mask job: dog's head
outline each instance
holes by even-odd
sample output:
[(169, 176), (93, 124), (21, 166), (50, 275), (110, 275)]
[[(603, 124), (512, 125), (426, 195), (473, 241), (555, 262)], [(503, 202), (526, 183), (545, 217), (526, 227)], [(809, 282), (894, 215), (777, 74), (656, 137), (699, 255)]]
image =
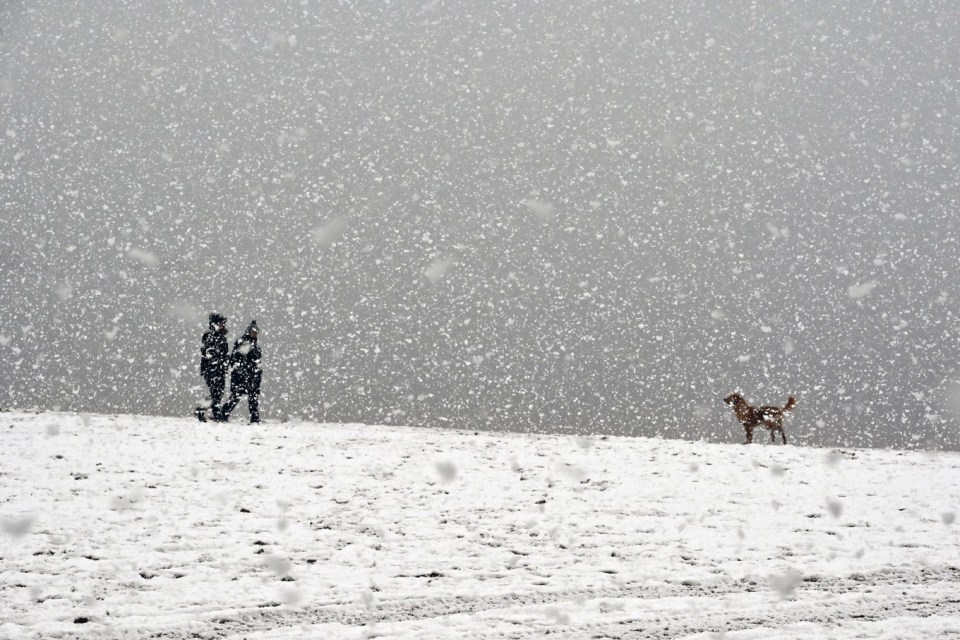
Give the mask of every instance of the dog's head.
[(738, 402), (743, 400), (742, 394), (735, 392), (727, 396), (723, 401), (728, 405), (732, 404), (736, 404)]

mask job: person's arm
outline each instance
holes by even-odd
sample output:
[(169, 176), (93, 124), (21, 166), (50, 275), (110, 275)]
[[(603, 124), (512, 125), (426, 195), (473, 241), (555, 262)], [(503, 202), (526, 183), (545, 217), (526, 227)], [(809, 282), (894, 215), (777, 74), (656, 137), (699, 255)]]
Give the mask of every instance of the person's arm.
[(240, 352), (240, 343), (239, 341), (235, 343), (234, 348), (229, 358), (229, 365), (233, 366), (239, 363), (243, 355)]

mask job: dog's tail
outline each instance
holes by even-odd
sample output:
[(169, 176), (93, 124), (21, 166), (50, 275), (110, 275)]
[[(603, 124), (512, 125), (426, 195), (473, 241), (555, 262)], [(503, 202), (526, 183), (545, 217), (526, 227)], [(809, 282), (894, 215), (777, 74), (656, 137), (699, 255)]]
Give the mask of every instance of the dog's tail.
[(796, 398), (793, 396), (789, 396), (785, 406), (783, 408), (784, 412), (792, 410), (796, 406), (797, 402)]

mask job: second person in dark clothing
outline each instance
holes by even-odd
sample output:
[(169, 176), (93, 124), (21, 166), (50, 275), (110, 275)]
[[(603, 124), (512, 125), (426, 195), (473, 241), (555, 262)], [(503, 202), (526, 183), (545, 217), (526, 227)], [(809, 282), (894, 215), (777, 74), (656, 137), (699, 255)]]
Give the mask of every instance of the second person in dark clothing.
[(231, 375), (230, 397), (227, 403), (214, 412), (216, 421), (228, 422), (230, 414), (243, 396), (247, 397), (251, 424), (260, 422), (259, 409), (259, 395), (262, 376), (261, 363), (261, 351), (257, 341), (258, 329), (254, 319), (247, 328), (243, 336), (235, 342), (233, 351), (230, 357)]

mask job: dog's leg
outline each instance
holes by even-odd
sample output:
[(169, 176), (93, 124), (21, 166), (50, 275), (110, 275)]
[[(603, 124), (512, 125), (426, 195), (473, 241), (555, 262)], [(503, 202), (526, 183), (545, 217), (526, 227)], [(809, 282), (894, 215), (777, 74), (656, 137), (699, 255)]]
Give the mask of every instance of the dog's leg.
[(782, 440), (782, 444), (785, 445), (787, 444), (787, 439), (785, 434), (785, 430), (781, 427), (780, 432), (781, 432)]
[(746, 440), (744, 444), (751, 444), (752, 442), (753, 432), (753, 428), (749, 426), (745, 426), (746, 436)]
[(775, 441), (775, 430), (772, 428), (769, 429), (771, 438), (771, 443), (774, 443)]

